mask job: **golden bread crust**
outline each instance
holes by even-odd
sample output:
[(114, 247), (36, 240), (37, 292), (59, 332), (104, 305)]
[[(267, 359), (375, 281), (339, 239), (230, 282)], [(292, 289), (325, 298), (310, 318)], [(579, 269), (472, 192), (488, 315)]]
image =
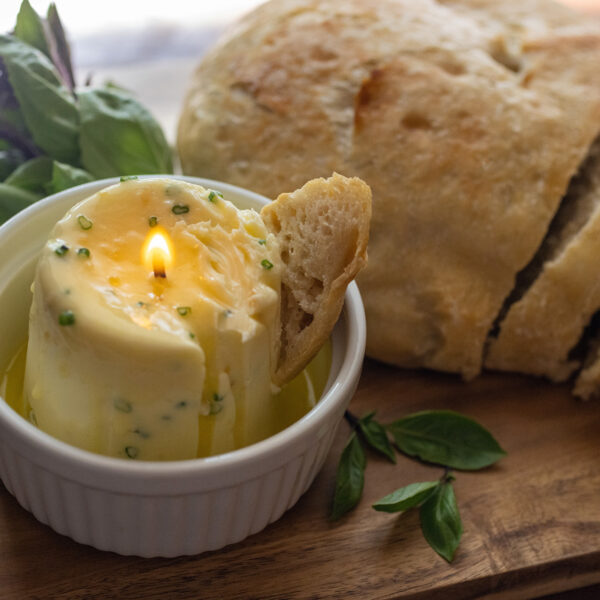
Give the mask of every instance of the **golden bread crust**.
[(362, 178), (374, 191), (369, 265), (358, 279), (365, 303), (368, 326), (367, 352), (370, 356), (402, 366), (423, 366), (475, 376), (481, 368), (486, 337), (519, 272), (533, 257), (568, 185), (600, 128), (599, 28), (567, 9), (541, 0), (511, 0), (506, 2), (409, 0), (275, 0), (250, 13), (201, 63), (191, 84), (180, 121), (178, 142), (184, 172), (229, 181), (273, 197), (282, 189), (293, 189), (309, 179), (337, 172)]

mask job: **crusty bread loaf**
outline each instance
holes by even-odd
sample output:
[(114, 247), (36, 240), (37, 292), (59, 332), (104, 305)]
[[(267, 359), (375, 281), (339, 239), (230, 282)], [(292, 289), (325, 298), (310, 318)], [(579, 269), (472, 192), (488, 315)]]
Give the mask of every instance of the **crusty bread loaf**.
[(581, 364), (582, 356), (573, 355), (571, 351), (577, 346), (586, 326), (600, 306), (600, 280), (598, 276), (600, 257), (600, 139), (593, 146), (578, 175), (571, 182), (569, 189), (542, 245), (530, 267), (534, 272), (519, 293), (521, 297), (508, 307), (506, 316), (500, 324), (498, 337), (491, 341), (485, 364), (489, 368), (543, 375), (554, 381), (565, 381)]
[(342, 307), (346, 287), (366, 264), (371, 210), (371, 191), (365, 183), (356, 178), (349, 179), (335, 173), (330, 179), (313, 179), (291, 194), (283, 193), (273, 202), (262, 209), (261, 215), (269, 230), (277, 237), (284, 266), (282, 273), (281, 328), (281, 342), (278, 361), (273, 381), (279, 385), (288, 381), (302, 370), (330, 335)]
[(373, 190), (373, 215), (369, 247), (369, 265), (358, 278), (366, 309), (368, 327), (367, 354), (401, 366), (423, 366), (475, 376), (481, 369), (487, 338), (519, 273), (535, 255), (569, 185), (600, 129), (600, 26), (565, 8), (546, 0), (419, 0), (274, 0), (251, 13), (205, 57), (194, 76), (180, 120), (178, 142), (184, 172), (231, 181), (272, 197), (282, 189), (294, 189), (305, 180), (335, 172), (361, 177)]

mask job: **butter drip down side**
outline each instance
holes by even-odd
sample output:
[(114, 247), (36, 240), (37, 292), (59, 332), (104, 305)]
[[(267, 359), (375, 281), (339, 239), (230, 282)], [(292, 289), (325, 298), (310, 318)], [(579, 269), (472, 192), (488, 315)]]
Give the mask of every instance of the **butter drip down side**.
[[(113, 456), (151, 460), (181, 459), (224, 452), (255, 442), (269, 434), (268, 398), (274, 393), (270, 378), (279, 313), (280, 262), (277, 243), (254, 211), (239, 211), (217, 192), (174, 180), (150, 179), (122, 183), (102, 191), (74, 207), (55, 227), (42, 253), (35, 278), (25, 381), (25, 396), (41, 429), (75, 446)], [(147, 236), (159, 227), (166, 232), (172, 247), (171, 263), (166, 266), (166, 277), (157, 277), (141, 255)], [(205, 418), (201, 436), (198, 421)]]

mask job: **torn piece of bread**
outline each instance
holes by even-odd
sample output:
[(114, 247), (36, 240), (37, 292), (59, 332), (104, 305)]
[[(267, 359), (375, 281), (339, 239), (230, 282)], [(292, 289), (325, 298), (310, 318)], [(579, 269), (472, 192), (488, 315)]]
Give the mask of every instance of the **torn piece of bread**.
[(572, 355), (571, 351), (576, 347), (594, 313), (600, 309), (600, 278), (598, 274), (600, 255), (600, 137), (593, 145), (577, 176), (573, 179), (538, 253), (523, 275), (525, 288), (517, 292), (521, 297), (509, 307), (505, 318), (500, 324), (498, 337), (491, 340), (485, 363), (487, 368), (514, 371), (545, 376), (554, 381), (564, 381), (581, 365), (581, 357)]
[(267, 227), (277, 238), (283, 263), (281, 299), (281, 336), (278, 362), (273, 378), (274, 382), (280, 385), (290, 380), (302, 370), (327, 339), (342, 309), (346, 287), (366, 264), (371, 210), (371, 192), (369, 186), (357, 178), (347, 178), (335, 173), (330, 179), (314, 179), (295, 192), (282, 194), (273, 202), (262, 209), (261, 215)]

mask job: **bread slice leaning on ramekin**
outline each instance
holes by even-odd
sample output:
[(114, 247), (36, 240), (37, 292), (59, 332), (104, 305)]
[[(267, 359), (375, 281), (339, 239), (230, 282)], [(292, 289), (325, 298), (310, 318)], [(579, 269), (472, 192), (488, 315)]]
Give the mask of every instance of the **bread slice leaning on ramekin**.
[(328, 179), (318, 178), (310, 181), (294, 192), (281, 194), (276, 200), (262, 209), (261, 215), (267, 227), (278, 239), (283, 266), (281, 296), (281, 333), (278, 360), (273, 377), (274, 383), (280, 385), (290, 380), (302, 370), (328, 338), (340, 314), (347, 286), (366, 264), (371, 212), (371, 192), (369, 186), (357, 178), (348, 178), (335, 174)]

